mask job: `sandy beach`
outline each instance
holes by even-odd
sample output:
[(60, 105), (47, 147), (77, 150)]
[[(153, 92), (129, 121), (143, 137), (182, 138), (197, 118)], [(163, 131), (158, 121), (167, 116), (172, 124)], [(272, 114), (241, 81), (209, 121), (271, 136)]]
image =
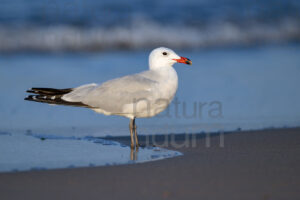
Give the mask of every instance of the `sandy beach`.
[[(220, 146), (220, 135), (211, 135), (208, 148), (207, 138), (197, 134), (194, 146), (182, 147), (176, 150), (183, 152), (183, 156), (157, 161), (140, 164), (113, 166), (71, 169), (7, 173), (0, 173), (0, 200), (17, 199), (133, 199), (265, 199), (300, 199), (299, 187), (300, 183), (300, 128), (291, 128), (287, 129), (273, 129), (257, 131), (233, 132), (224, 134), (224, 143)], [(178, 145), (184, 137), (179, 136), (175, 138)], [(129, 143), (129, 138), (117, 139)]]

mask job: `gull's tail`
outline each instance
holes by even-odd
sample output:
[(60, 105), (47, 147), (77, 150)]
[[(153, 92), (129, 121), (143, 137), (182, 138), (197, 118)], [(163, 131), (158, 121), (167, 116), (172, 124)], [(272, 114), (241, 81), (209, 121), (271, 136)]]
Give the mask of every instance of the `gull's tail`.
[(71, 88), (64, 89), (44, 88), (32, 88), (28, 90), (25, 92), (32, 93), (35, 95), (30, 95), (25, 98), (24, 100), (33, 101), (42, 103), (46, 103), (54, 105), (64, 105), (82, 107), (89, 107), (89, 106), (84, 104), (81, 102), (72, 102), (66, 101), (62, 99), (62, 96), (69, 93), (73, 91), (73, 89)]

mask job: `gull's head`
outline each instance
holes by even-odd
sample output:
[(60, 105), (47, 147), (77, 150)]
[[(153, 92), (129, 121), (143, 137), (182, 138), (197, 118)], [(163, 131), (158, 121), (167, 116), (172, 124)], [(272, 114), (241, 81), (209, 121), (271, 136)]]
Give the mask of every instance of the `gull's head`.
[(183, 57), (178, 56), (174, 51), (168, 48), (162, 47), (154, 49), (150, 54), (149, 59), (149, 65), (150, 69), (155, 69), (165, 67), (171, 67), (173, 64), (178, 63), (182, 63), (190, 65), (192, 64), (192, 61), (190, 59)]

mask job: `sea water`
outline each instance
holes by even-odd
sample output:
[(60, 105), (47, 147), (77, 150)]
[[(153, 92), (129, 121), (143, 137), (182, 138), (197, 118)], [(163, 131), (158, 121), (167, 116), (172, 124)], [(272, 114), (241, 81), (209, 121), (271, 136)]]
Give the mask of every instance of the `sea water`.
[(166, 0), (162, 1), (152, 0), (118, 0), (112, 1), (104, 0), (100, 1), (94, 0), (76, 0), (71, 2), (67, 0), (17, 0), (11, 1), (5, 0), (1, 2), (0, 13), (0, 52), (39, 51), (45, 52), (68, 51), (95, 51), (111, 49), (150, 49), (161, 45), (173, 48), (187, 48), (212, 47), (261, 44), (283, 42), (292, 42), (300, 40), (300, 4), (298, 0), (278, 0), (274, 1), (264, 0), (259, 1), (245, 0), (183, 0)]
[[(273, 127), (298, 126), (300, 122), (300, 96), (298, 89), (300, 82), (300, 61), (298, 56), (300, 51), (300, 45), (288, 45), (284, 46), (271, 46), (247, 48), (217, 49), (219, 50), (178, 51), (179, 55), (189, 57), (193, 62), (192, 66), (180, 64), (175, 64), (179, 79), (178, 91), (172, 103), (164, 112), (153, 118), (137, 119), (139, 134), (194, 133), (205, 131), (211, 131), (245, 129), (257, 129)], [(89, 109), (63, 106), (54, 106), (33, 102), (24, 101), (26, 90), (32, 87), (70, 88), (89, 83), (101, 83), (110, 79), (147, 70), (147, 62), (149, 51), (114, 51), (102, 53), (28, 54), (20, 54), (0, 55), (0, 113), (0, 130), (5, 131), (26, 132), (27, 130), (37, 133), (84, 136), (89, 135), (105, 137), (106, 136), (129, 136), (128, 126), (129, 120), (122, 117), (100, 115)]]
[(131, 150), (131, 148), (118, 142), (103, 139), (89, 136), (81, 137), (66, 137), (51, 135), (25, 134), (16, 134), (0, 132), (0, 139), (1, 143), (0, 148), (0, 172), (12, 172), (53, 169), (68, 168), (88, 167), (105, 166), (140, 163), (159, 160), (182, 155), (180, 152), (165, 149), (157, 147), (141, 147), (136, 150)]

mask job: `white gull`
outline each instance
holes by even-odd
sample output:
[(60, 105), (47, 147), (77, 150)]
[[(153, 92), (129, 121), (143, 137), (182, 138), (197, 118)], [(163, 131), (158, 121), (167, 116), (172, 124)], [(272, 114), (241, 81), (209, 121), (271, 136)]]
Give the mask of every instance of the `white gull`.
[(183, 63), (191, 65), (193, 63), (187, 58), (178, 56), (173, 50), (163, 47), (154, 49), (150, 54), (149, 59), (149, 70), (139, 73), (110, 80), (101, 84), (95, 84), (95, 83), (83, 85), (79, 87), (66, 89), (42, 88), (32, 88), (26, 92), (35, 94), (24, 98), (27, 100), (51, 104), (76, 106), (89, 108), (99, 113), (107, 115), (117, 115), (126, 117), (130, 119), (131, 148), (138, 147), (139, 146), (135, 122), (136, 118), (152, 117), (165, 110), (172, 100), (177, 90), (178, 82), (177, 74), (172, 66), (176, 63)]

